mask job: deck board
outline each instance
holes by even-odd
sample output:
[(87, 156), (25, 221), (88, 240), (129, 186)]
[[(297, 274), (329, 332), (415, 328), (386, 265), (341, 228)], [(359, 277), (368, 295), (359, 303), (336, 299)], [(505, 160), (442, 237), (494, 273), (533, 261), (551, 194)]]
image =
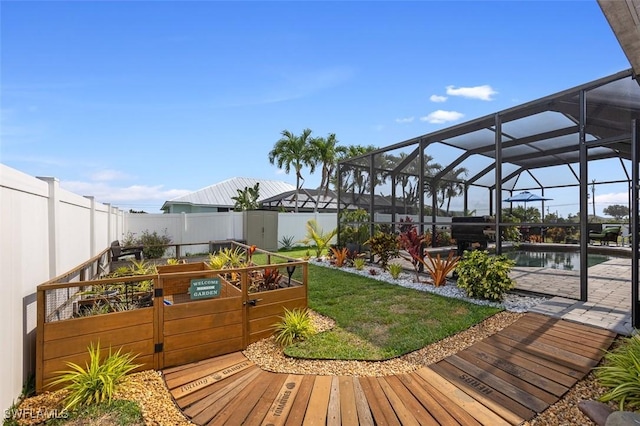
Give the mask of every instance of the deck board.
[(615, 338), (615, 334), (606, 330), (535, 314), (526, 314), (512, 325), (457, 353), (429, 366), (424, 366), (413, 372), (383, 377), (320, 376), (273, 373), (263, 371), (238, 352), (163, 371), (166, 384), (180, 409), (194, 424), (205, 425), (233, 424), (286, 426), (309, 425), (444, 425), (448, 426), (515, 425), (530, 419), (553, 404), (594, 367)]

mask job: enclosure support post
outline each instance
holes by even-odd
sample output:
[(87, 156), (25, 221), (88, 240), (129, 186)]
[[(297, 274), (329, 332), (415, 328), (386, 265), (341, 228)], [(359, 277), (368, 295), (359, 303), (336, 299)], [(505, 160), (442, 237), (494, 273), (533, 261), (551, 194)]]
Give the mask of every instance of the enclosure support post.
[(339, 162), (336, 168), (336, 180), (337, 178), (336, 187), (336, 200), (337, 222), (337, 239), (339, 245), (342, 240), (341, 235), (342, 230), (340, 217), (341, 215), (341, 194), (342, 190), (341, 163)]
[(423, 143), (422, 139), (420, 139), (419, 144), (419, 148), (418, 152), (419, 158), (419, 178), (418, 182), (419, 188), (419, 221), (418, 219), (419, 227), (419, 232), (421, 235), (424, 234), (424, 201), (425, 185), (424, 154), (425, 146)]
[(502, 254), (501, 234), (502, 236), (500, 224), (502, 221), (502, 211), (501, 207), (502, 199), (502, 148), (501, 144), (502, 136), (502, 122), (499, 114), (495, 114), (495, 160), (496, 164), (495, 171), (495, 203), (496, 207), (495, 220), (495, 226), (496, 232), (495, 236), (496, 254)]
[(631, 216), (630, 242), (632, 254), (631, 284), (632, 302), (632, 323), (634, 328), (640, 328), (640, 307), (638, 282), (639, 278), (639, 253), (640, 243), (639, 239), (640, 233), (640, 225), (639, 216), (640, 204), (639, 200), (640, 192), (640, 120), (634, 119), (632, 123), (632, 176), (631, 191), (632, 191), (630, 216)]
[(587, 193), (588, 189), (587, 185), (588, 181), (588, 156), (586, 140), (586, 118), (587, 114), (586, 105), (586, 93), (583, 89), (579, 95), (579, 158), (580, 168), (579, 172), (580, 202), (580, 300), (584, 302), (588, 300), (588, 263), (587, 259), (588, 251), (588, 206)]

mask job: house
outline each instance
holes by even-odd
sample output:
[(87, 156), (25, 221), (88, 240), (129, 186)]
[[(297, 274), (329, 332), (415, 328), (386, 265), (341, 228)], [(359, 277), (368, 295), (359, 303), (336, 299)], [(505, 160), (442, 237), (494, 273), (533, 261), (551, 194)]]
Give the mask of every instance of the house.
[(165, 213), (191, 213), (224, 212), (232, 211), (234, 207), (235, 203), (234, 197), (238, 196), (238, 190), (242, 191), (247, 187), (252, 188), (256, 183), (260, 183), (259, 198), (259, 202), (285, 192), (295, 190), (295, 186), (282, 181), (259, 179), (240, 177), (235, 177), (230, 179), (211, 185), (183, 196), (166, 201), (161, 208)]

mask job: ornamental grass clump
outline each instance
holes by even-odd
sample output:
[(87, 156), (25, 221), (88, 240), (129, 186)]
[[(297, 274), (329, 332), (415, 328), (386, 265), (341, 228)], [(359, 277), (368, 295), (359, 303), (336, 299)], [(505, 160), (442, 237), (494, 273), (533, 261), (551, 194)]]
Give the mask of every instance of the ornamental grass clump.
[(392, 278), (394, 279), (398, 279), (400, 275), (403, 271), (403, 268), (401, 264), (396, 263), (392, 263), (388, 265), (388, 271)]
[(288, 346), (296, 341), (306, 339), (315, 333), (315, 328), (308, 310), (306, 309), (296, 309), (290, 310), (284, 308), (285, 313), (281, 322), (274, 324), (275, 336), (276, 342), (283, 346)]
[(474, 250), (472, 251), (466, 251), (455, 269), (458, 276), (457, 282), (457, 286), (466, 291), (467, 296), (474, 298), (480, 298), (492, 301), (502, 301), (506, 292), (514, 287), (515, 283), (509, 276), (511, 269), (516, 263), (502, 254), (493, 256), (486, 251)]
[(361, 257), (358, 257), (353, 260), (353, 262), (354, 268), (359, 271), (363, 270), (365, 265), (366, 265), (366, 259), (365, 259)]
[(137, 355), (127, 354), (121, 354), (121, 347), (113, 354), (110, 347), (108, 357), (101, 359), (99, 342), (94, 346), (92, 342), (88, 348), (90, 360), (84, 368), (77, 364), (70, 362), (66, 363), (70, 370), (56, 372), (60, 375), (46, 386), (62, 385), (69, 393), (65, 399), (65, 410), (72, 410), (77, 407), (106, 402), (110, 404), (113, 396), (119, 385), (123, 383), (126, 375), (141, 366), (133, 363)]
[(608, 391), (600, 397), (600, 401), (604, 402), (615, 401), (619, 404), (619, 410), (636, 411), (640, 408), (640, 339), (636, 334), (634, 336), (624, 339), (618, 347), (606, 353), (604, 357), (605, 361), (601, 367), (596, 367), (596, 377), (598, 381), (603, 387), (608, 388)]

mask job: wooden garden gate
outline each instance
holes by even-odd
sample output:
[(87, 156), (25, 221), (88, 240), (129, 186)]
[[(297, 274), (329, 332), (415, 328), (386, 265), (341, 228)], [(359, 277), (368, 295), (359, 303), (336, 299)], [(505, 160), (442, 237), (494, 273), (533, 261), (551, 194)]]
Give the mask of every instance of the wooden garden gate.
[[(42, 392), (46, 382), (56, 376), (56, 372), (67, 369), (67, 361), (84, 366), (88, 359), (87, 346), (99, 342), (103, 354), (107, 354), (110, 349), (137, 354), (136, 362), (141, 365), (140, 370), (153, 369), (159, 370), (245, 349), (249, 344), (273, 334), (273, 323), (278, 322), (285, 309), (307, 308), (307, 263), (302, 261), (282, 265), (302, 267), (302, 279), (287, 287), (258, 293), (248, 292), (250, 272), (265, 266), (237, 269), (240, 280), (240, 288), (224, 279), (219, 271), (210, 270), (204, 263), (158, 266), (158, 275), (131, 276), (73, 283), (45, 283), (38, 287), (38, 317), (36, 351), (36, 392)], [(152, 306), (91, 316), (75, 317), (74, 310), (80, 299), (76, 296), (93, 289), (115, 283), (134, 283), (142, 280), (153, 280), (153, 295)], [(193, 301), (188, 293), (192, 279), (214, 279), (220, 283), (220, 291), (217, 297)]]

